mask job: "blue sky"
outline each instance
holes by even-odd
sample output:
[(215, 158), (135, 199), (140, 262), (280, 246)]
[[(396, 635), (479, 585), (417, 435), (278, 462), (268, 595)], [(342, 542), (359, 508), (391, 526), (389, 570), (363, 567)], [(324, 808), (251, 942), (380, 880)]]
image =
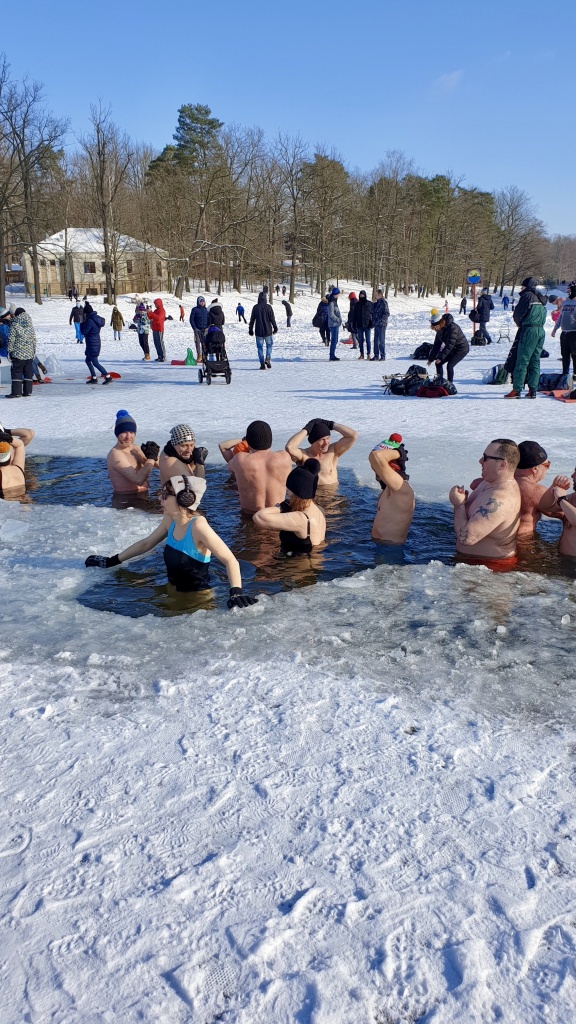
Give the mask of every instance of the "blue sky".
[(424, 174), (451, 170), (469, 184), (488, 190), (515, 183), (533, 197), (539, 215), (551, 232), (576, 233), (576, 208), (573, 201), (576, 142), (570, 128), (575, 77), (569, 8), (553, 0), (544, 6), (531, 0), (487, 0), (468, 7), (459, 0), (354, 3), (296, 0), (283, 4), (223, 0), (217, 5), (178, 0), (160, 6), (150, 0), (100, 0), (90, 16), (70, 0), (51, 5), (28, 0), (25, 33), (11, 50), (9, 33), (4, 43), (14, 76), (28, 75), (45, 83), (46, 98), (56, 113), (68, 116), (75, 133), (85, 130), (90, 103), (100, 100), (112, 106), (114, 120), (134, 138), (161, 147), (172, 138), (179, 106), (186, 102), (205, 102), (223, 122), (262, 127), (270, 138), (280, 130), (335, 149), (350, 167), (368, 171), (391, 150), (402, 150)]

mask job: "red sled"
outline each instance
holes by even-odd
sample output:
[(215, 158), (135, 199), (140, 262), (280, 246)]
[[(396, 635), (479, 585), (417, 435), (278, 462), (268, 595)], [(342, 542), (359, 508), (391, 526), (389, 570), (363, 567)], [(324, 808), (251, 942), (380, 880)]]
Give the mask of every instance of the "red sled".
[(44, 383), (50, 383), (52, 382), (51, 378), (47, 377), (43, 378), (45, 379), (39, 380), (35, 380), (33, 381), (33, 385), (43, 384)]
[[(119, 373), (115, 372), (110, 372), (108, 376), (112, 378), (113, 379), (121, 379), (121, 375)], [(105, 375), (101, 375), (101, 379), (105, 379)], [(87, 381), (92, 379), (93, 378), (89, 377), (85, 379), (87, 380)]]
[(176, 366), (182, 366), (186, 365), (184, 360), (171, 360), (171, 365)]

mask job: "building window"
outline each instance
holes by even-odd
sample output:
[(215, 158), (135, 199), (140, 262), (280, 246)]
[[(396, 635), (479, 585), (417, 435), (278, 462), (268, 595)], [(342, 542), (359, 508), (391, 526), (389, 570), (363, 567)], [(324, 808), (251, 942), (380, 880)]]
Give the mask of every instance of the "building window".
[(50, 262), (50, 266), (53, 267), (57, 266), (56, 265), (56, 261), (55, 260), (51, 260)]
[(156, 272), (157, 276), (161, 278), (162, 274), (162, 266), (160, 261), (156, 261)]
[(60, 268), (64, 268), (65, 266), (65, 261), (61, 259), (59, 261), (59, 266)]
[(133, 261), (131, 260), (127, 260), (126, 266), (128, 275), (133, 273)]
[(96, 270), (96, 266), (95, 262), (84, 262), (84, 274), (95, 274)]
[(45, 259), (41, 259), (39, 262), (41, 267), (45, 267), (46, 266), (46, 262)]

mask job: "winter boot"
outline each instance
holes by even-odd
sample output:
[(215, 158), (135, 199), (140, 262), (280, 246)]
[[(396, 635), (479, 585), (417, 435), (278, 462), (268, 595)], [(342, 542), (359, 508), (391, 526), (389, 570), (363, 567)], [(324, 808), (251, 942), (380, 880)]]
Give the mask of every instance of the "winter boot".
[(85, 382), (89, 385), (98, 383), (98, 379), (95, 377), (91, 377)]
[(107, 374), (104, 379), (102, 383), (104, 385), (106, 385), (112, 383), (113, 379), (110, 374)]
[(261, 370), (265, 370), (266, 368), (265, 362), (261, 362), (260, 364), (260, 368)]
[(503, 397), (506, 399), (517, 399), (521, 398), (521, 393), (514, 391), (516, 390), (511, 390), (511, 391)]
[(266, 358), (265, 361), (265, 367), (267, 368), (271, 368), (271, 363), (270, 358)]
[(526, 397), (530, 399), (536, 399), (537, 395), (537, 391), (533, 388), (529, 388), (529, 389), (528, 393)]

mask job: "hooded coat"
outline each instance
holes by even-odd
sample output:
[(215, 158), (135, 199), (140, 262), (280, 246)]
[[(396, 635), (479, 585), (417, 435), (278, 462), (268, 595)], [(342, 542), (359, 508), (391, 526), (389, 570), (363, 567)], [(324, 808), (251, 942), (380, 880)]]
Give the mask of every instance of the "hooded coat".
[(105, 319), (92, 310), (85, 318), (80, 328), (85, 341), (85, 352), (87, 357), (98, 357), (101, 350), (101, 341), (100, 332), (101, 328), (105, 326)]
[(272, 307), (267, 301), (266, 292), (259, 293), (257, 304), (254, 305), (252, 310), (249, 325), (249, 334), (261, 338), (266, 338), (277, 332), (277, 326), (274, 311)]
[(387, 328), (390, 312), (387, 300), (382, 297), (376, 300), (377, 301), (373, 304), (372, 315), (372, 319), (374, 328), (383, 326)]
[(481, 294), (477, 301), (476, 309), (478, 314), (479, 319), (478, 322), (483, 323), (489, 322), (491, 312), (495, 307), (492, 298), (487, 294)]
[(445, 326), (437, 332), (433, 346), (429, 356), (429, 361), (433, 361), (440, 357), (441, 363), (446, 363), (452, 355), (457, 354), (466, 355), (469, 351), (469, 343), (460, 327), (454, 320), (451, 314), (445, 314), (443, 318), (445, 321)]
[(214, 303), (209, 307), (208, 314), (208, 326), (215, 326), (222, 328), (225, 322), (225, 316), (221, 306), (219, 303)]
[(546, 306), (546, 298), (536, 291), (537, 281), (533, 278), (528, 278), (523, 283), (524, 289), (521, 294), (513, 314), (514, 321), (519, 328), (522, 327), (527, 319), (532, 323), (537, 323), (541, 320), (540, 312), (536, 315), (530, 315), (536, 311), (531, 311), (530, 307), (534, 305), (541, 305)]
[(124, 320), (122, 315), (120, 311), (115, 306), (112, 313), (110, 325), (111, 325), (114, 331), (120, 332), (124, 325)]
[(151, 323), (152, 330), (163, 334), (166, 314), (161, 298), (154, 299), (154, 311), (148, 311), (148, 317)]
[(208, 310), (203, 296), (198, 296), (196, 306), (192, 308), (189, 320), (192, 328), (201, 332), (202, 332), (208, 327)]
[(36, 338), (34, 329), (31, 318), (27, 312), (23, 312), (13, 317), (10, 328), (7, 345), (8, 354), (11, 359), (15, 359), (26, 360), (34, 358), (36, 351)]
[(73, 307), (69, 319), (69, 324), (76, 323), (81, 323), (84, 318), (84, 311), (82, 306), (79, 303)]
[(293, 314), (292, 308), (290, 304), (287, 300), (282, 300), (282, 304), (285, 308), (287, 317), (291, 317)]
[(372, 302), (367, 299), (366, 295), (361, 293), (357, 303), (354, 308), (352, 316), (354, 326), (356, 330), (361, 329), (366, 330), (372, 326), (372, 316), (373, 306)]

